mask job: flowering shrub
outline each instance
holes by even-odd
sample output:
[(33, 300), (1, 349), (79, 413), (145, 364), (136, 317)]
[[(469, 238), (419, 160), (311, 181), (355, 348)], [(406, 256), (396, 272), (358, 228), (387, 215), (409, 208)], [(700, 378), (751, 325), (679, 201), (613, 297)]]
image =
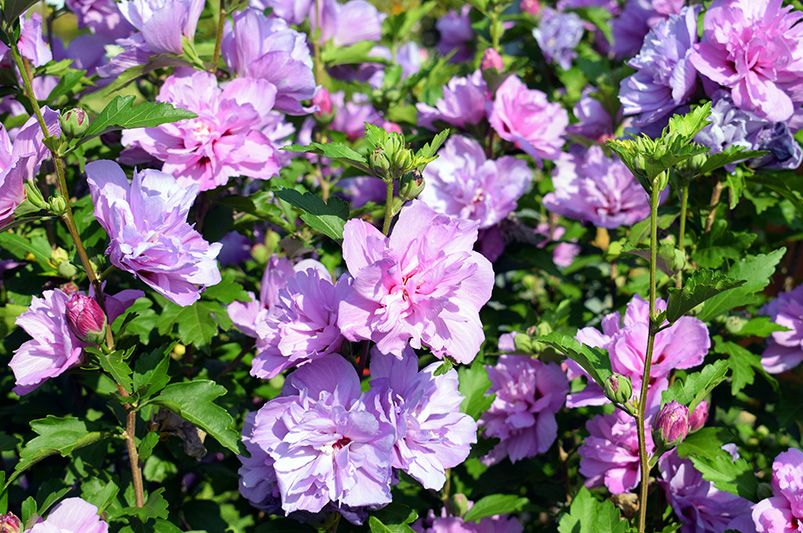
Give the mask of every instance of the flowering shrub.
[(374, 533), (671, 532), (803, 532), (803, 461), (800, 402), (803, 353), (803, 132), (803, 5), (795, 0), (250, 0), (246, 2), (189, 0), (0, 0), (0, 360), (0, 533), (367, 531)]

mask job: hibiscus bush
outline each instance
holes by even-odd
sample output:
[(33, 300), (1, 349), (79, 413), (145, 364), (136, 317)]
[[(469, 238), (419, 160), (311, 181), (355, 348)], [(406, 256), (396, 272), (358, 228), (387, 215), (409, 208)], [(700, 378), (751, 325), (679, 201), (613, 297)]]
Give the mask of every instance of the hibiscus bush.
[(801, 449), (803, 332), (803, 5), (795, 0), (247, 0), (0, 0), (0, 359), (0, 533), (210, 532), (337, 531), (469, 533), (803, 532), (803, 453)]

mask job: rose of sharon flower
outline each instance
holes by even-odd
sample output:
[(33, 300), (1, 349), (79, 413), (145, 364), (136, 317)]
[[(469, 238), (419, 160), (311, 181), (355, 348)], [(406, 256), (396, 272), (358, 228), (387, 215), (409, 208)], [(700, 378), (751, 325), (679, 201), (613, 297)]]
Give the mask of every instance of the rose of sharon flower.
[(241, 176), (267, 180), (277, 174), (279, 167), (274, 144), (270, 137), (275, 125), (271, 113), (277, 88), (271, 83), (262, 79), (238, 78), (219, 87), (216, 78), (208, 72), (194, 71), (171, 76), (164, 82), (157, 99), (196, 113), (196, 118), (165, 124), (152, 128), (125, 130), (122, 141), (124, 145), (143, 149), (152, 156), (164, 162), (162, 171), (174, 176), (183, 187), (196, 182), (202, 192), (227, 184), (229, 178)]
[[(586, 479), (585, 486), (592, 487), (604, 485), (613, 494), (620, 494), (631, 490), (638, 484), (640, 475), (640, 465), (637, 427), (634, 419), (620, 410), (612, 414), (594, 416), (585, 424), (589, 433), (578, 450), (580, 457), (580, 472)], [(646, 433), (648, 455), (653, 453), (654, 446), (649, 429)]]
[(305, 35), (288, 27), (287, 23), (279, 18), (267, 17), (254, 8), (235, 13), (233, 25), (227, 22), (227, 30), (222, 40), (221, 51), (227, 64), (238, 76), (262, 79), (276, 86), (275, 109), (290, 114), (305, 114), (311, 110), (301, 106), (302, 101), (312, 99), (315, 94), (316, 85), (312, 69), (313, 65)]
[(582, 19), (575, 13), (564, 13), (545, 7), (538, 25), (532, 32), (546, 60), (557, 64), (564, 70), (571, 68), (571, 64), (576, 55), (575, 49), (582, 38), (584, 30)]
[(107, 533), (109, 529), (108, 524), (100, 518), (98, 508), (82, 499), (76, 497), (64, 499), (50, 510), (46, 519), (36, 524), (31, 528), (26, 530), (25, 533)]
[[(0, 123), (0, 226), (6, 225), (13, 219), (14, 211), (25, 198), (23, 183), (36, 177), (41, 163), (49, 152), (43, 143), (43, 134), (36, 117), (31, 117), (19, 130), (12, 141), (5, 127)], [(46, 107), (42, 107), (43, 117), (51, 135), (58, 136), (60, 132), (58, 113)]]
[(772, 480), (773, 496), (760, 501), (753, 507), (752, 517), (757, 533), (788, 533), (800, 530), (800, 525), (803, 521), (803, 453), (800, 449), (791, 448), (776, 457), (772, 467)]
[(265, 336), (264, 325), (267, 319), (267, 312), (278, 300), (279, 291), (286, 287), (288, 279), (294, 275), (294, 267), (292, 261), (274, 254), (269, 258), (260, 283), (260, 293), (258, 301), (254, 299), (254, 294), (249, 292), (251, 300), (246, 302), (233, 302), (227, 306), (227, 310), (235, 326), (245, 334), (253, 338)]
[(454, 51), (451, 61), (457, 63), (467, 61), (472, 57), (473, 51), (474, 32), (472, 28), (469, 14), (471, 6), (465, 5), (460, 11), (452, 10), (438, 20), (436, 24), (440, 37), (437, 47), (438, 53), (444, 56)]
[(95, 161), (86, 165), (87, 178), (95, 208), (95, 215), (110, 237), (111, 241), (106, 251), (113, 265), (133, 274), (160, 294), (178, 305), (186, 306), (195, 302), (206, 287), (220, 283), (221, 277), (215, 259), (221, 248), (220, 244), (210, 244), (185, 220), (197, 193), (197, 186), (192, 184), (184, 186), (168, 174), (153, 170), (144, 170), (134, 174), (133, 180), (129, 183), (122, 169), (113, 161)]
[(66, 0), (66, 6), (77, 16), (79, 28), (89, 28), (91, 32), (109, 39), (114, 38), (120, 38), (130, 34), (133, 30), (132, 26), (124, 19), (114, 0)]
[(424, 175), (426, 185), (419, 198), (436, 211), (464, 219), (478, 222), (480, 230), (495, 225), (515, 209), (519, 198), (526, 192), (532, 181), (532, 172), (525, 161), (506, 155), (497, 160), (487, 160), (483, 149), (478, 142), (471, 138), (453, 135), (439, 152), (439, 157), (425, 168)]
[[(557, 437), (557, 425), (555, 414), (564, 404), (569, 388), (565, 376), (557, 364), (545, 363), (525, 355), (501, 355), (495, 367), (485, 366), (492, 385), (487, 393), (495, 393), (496, 397), (490, 408), (481, 416), (480, 425), (485, 428), (485, 436), (499, 438), (501, 442), (483, 459), (487, 464), (495, 464), (507, 456), (512, 463), (539, 454), (548, 450)], [(500, 348), (506, 347), (512, 349), (512, 339), (500, 339)]]
[(681, 531), (685, 533), (707, 532), (722, 533), (728, 530), (749, 531), (751, 502), (738, 496), (718, 489), (709, 482), (703, 479), (702, 475), (688, 459), (681, 459), (674, 450), (664, 454), (659, 461), (660, 478), (658, 482), (663, 488), (670, 505), (683, 524)]
[(242, 439), (249, 456), (238, 456), (242, 466), (238, 469), (240, 493), (256, 508), (272, 514), (281, 508), (280, 493), (277, 482), (275, 471), (273, 467), (274, 461), (252, 438), (256, 413), (251, 412), (247, 414), (243, 427)]
[(780, 373), (784, 371), (793, 369), (803, 361), (803, 284), (790, 291), (779, 294), (777, 298), (762, 308), (762, 313), (768, 315), (775, 323), (787, 328), (787, 330), (773, 332), (762, 355), (762, 365), (769, 373)]
[[(608, 351), (613, 371), (630, 378), (635, 398), (640, 390), (646, 352), (649, 318), (649, 304), (637, 294), (629, 303), (623, 317), (618, 313), (607, 314), (602, 320), (602, 331), (589, 326), (578, 331), (575, 338), (584, 345), (603, 348)], [(685, 316), (656, 334), (651, 368), (648, 401), (660, 400), (661, 392), (667, 388), (669, 374), (675, 369), (688, 369), (701, 364), (710, 347), (710, 339), (706, 325), (696, 318)], [(571, 394), (567, 403), (570, 408), (588, 405), (601, 405), (609, 402), (596, 384), (590, 382), (583, 391)], [(585, 374), (577, 364), (567, 360), (569, 379)], [(666, 301), (658, 299), (655, 306), (659, 312), (666, 310)]]
[[(462, 518), (450, 515), (445, 507), (438, 517), (432, 509), (428, 512), (426, 518), (420, 519), (411, 525), (412, 529), (420, 533), (523, 533), (523, 527), (520, 521), (515, 517), (508, 515), (496, 515), (484, 518), (477, 522), (466, 522)], [(469, 510), (473, 506), (473, 502), (468, 501)]]
[[(323, 42), (330, 41), (335, 45), (345, 47), (364, 41), (379, 41), (381, 38), (384, 15), (378, 11), (376, 7), (366, 0), (351, 0), (341, 4), (338, 0), (321, 0), (321, 38)], [(314, 32), (317, 25), (314, 8), (312, 12), (311, 26)]]
[(665, 20), (668, 16), (679, 13), (686, 2), (682, 0), (628, 0), (620, 15), (612, 21), (612, 32), (614, 40), (614, 51), (617, 58), (625, 58), (630, 57), (637, 53), (641, 47), (645, 36), (651, 28)]
[(360, 400), (360, 383), (356, 371), (344, 358), (334, 354), (303, 366), (288, 376), (282, 396), (269, 402), (256, 413), (251, 440), (273, 459), (283, 510), (287, 513), (299, 510), (318, 512), (331, 502), (352, 507), (388, 504), (391, 500), (390, 488), (391, 476), (390, 459), (395, 438), (393, 428), (368, 411)]
[(445, 469), (454, 467), (464, 462), (476, 440), (477, 427), (472, 417), (460, 412), (460, 405), (464, 398), (458, 391), (457, 372), (453, 369), (436, 377), (435, 373), (442, 363), (435, 362), (418, 372), (418, 357), (410, 348), (406, 348), (401, 359), (374, 351), (370, 360), (371, 389), (365, 400), (369, 410), (376, 412), (381, 420), (392, 425), (397, 432), (392, 459), (392, 466), (405, 472), (420, 482), (425, 488), (438, 491), (442, 488), (446, 480)]
[(793, 10), (793, 6), (784, 6), (782, 0), (715, 0), (706, 12), (702, 39), (689, 60), (702, 75), (731, 90), (732, 101), (739, 107), (753, 112), (772, 121), (784, 121), (790, 118), (803, 99), (803, 27), (800, 23), (803, 13)]
[(670, 115), (680, 106), (687, 103), (696, 88), (697, 73), (689, 58), (692, 53), (692, 48), (697, 39), (697, 16), (700, 10), (696, 7), (686, 7), (677, 15), (673, 15), (653, 28), (646, 37), (638, 55), (627, 63), (638, 71), (621, 81), (619, 98), (622, 103), (624, 115), (638, 115), (632, 124), (639, 128), (659, 129), (666, 124)]
[(585, 137), (597, 141), (601, 141), (613, 135), (613, 119), (598, 99), (592, 97), (589, 93), (593, 92), (593, 88), (586, 92), (573, 108), (573, 112), (578, 122), (567, 127), (568, 133)]
[(578, 151), (571, 154), (562, 154), (556, 163), (552, 178), (555, 191), (547, 194), (542, 202), (548, 210), (573, 219), (591, 223), (598, 227), (611, 228), (622, 226), (629, 226), (649, 216), (650, 211), (648, 195), (625, 165), (617, 159), (607, 157), (600, 146), (593, 146), (584, 151)]
[(183, 47), (182, 38), (193, 39), (196, 30), (196, 26), (204, 5), (203, 0), (123, 0), (117, 4), (118, 9), (129, 23), (139, 31), (146, 51), (152, 54), (166, 53), (183, 54)]
[(507, 78), (497, 90), (493, 103), (488, 104), (490, 124), (500, 137), (513, 143), (537, 161), (544, 159), (552, 160), (558, 157), (564, 141), (563, 137), (568, 123), (568, 114), (560, 104), (548, 102), (546, 94), (540, 91), (528, 89), (518, 77), (514, 75)]
[(477, 224), (437, 213), (416, 199), (402, 210), (389, 238), (367, 222), (357, 219), (349, 220), (344, 227), (343, 257), (354, 280), (350, 294), (340, 303), (338, 323), (343, 334), (349, 340), (373, 340), (380, 352), (400, 356), (408, 342), (414, 348), (429, 347), (437, 357), (449, 356), (462, 363), (470, 363), (478, 352), (484, 336), (478, 310), (490, 299), (494, 276), (490, 262), (471, 248), (477, 238)]
[(490, 99), (490, 93), (480, 71), (476, 71), (468, 77), (453, 77), (443, 89), (442, 98), (437, 101), (434, 107), (420, 102), (416, 104), (418, 111), (418, 122), (423, 127), (434, 130), (436, 121), (441, 121), (460, 128), (478, 124), (486, 118), (486, 107)]

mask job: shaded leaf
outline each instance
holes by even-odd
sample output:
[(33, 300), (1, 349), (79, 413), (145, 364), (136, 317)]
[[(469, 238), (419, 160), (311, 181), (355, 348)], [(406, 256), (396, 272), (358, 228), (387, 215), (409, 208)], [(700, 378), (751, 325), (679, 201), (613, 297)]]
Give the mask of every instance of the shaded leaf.
[(665, 317), (671, 324), (688, 313), (701, 303), (727, 290), (744, 284), (746, 280), (734, 280), (717, 271), (707, 270), (699, 270), (686, 280), (682, 289), (669, 288), (670, 294)]
[(610, 500), (598, 501), (587, 488), (582, 487), (572, 502), (569, 512), (561, 517), (558, 527), (559, 533), (625, 533), (629, 530), (627, 521), (622, 519), (619, 511)]
[(676, 379), (668, 389), (662, 393), (662, 400), (664, 404), (674, 400), (688, 407), (690, 413), (704, 399), (708, 396), (714, 388), (725, 380), (727, 376), (728, 366), (727, 362), (723, 360), (719, 360), (707, 365), (699, 372), (689, 374), (684, 378)]
[(527, 498), (514, 495), (496, 494), (486, 496), (476, 502), (464, 515), (464, 520), (470, 522), (478, 522), (483, 518), (498, 515), (513, 513), (520, 511), (528, 502)]
[(700, 430), (690, 435), (677, 447), (677, 451), (680, 456), (691, 460), (697, 470), (702, 474), (704, 479), (713, 483), (718, 489), (738, 495), (751, 501), (755, 501), (758, 482), (752, 467), (744, 458), (735, 459), (721, 447), (731, 442), (731, 437), (725, 429), (709, 427)]

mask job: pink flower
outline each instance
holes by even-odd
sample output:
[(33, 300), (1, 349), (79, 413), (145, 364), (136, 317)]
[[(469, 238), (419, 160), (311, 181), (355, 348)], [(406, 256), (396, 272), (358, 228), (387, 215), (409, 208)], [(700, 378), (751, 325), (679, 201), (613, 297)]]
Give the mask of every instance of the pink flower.
[(571, 242), (559, 242), (565, 233), (567, 228), (560, 226), (552, 227), (547, 223), (541, 223), (535, 229), (535, 233), (546, 238), (537, 245), (538, 248), (544, 248), (549, 244), (553, 242), (558, 242), (555, 246), (552, 253), (553, 261), (556, 265), (564, 268), (570, 266), (575, 258), (581, 251), (580, 246)]
[[(515, 517), (508, 515), (496, 515), (484, 518), (477, 522), (468, 522), (457, 516), (451, 516), (444, 506), (439, 516), (431, 509), (424, 519), (420, 519), (412, 524), (412, 529), (420, 533), (523, 533), (523, 527), (520, 521)], [(473, 507), (473, 502), (468, 501), (468, 508)]]
[[(621, 494), (634, 488), (639, 482), (640, 471), (638, 437), (635, 420), (620, 410), (612, 414), (594, 416), (585, 424), (590, 435), (586, 437), (579, 449), (581, 474), (586, 477), (585, 485), (589, 487), (605, 485), (612, 494)], [(653, 454), (654, 445), (648, 429), (646, 436), (648, 453)]]
[[(559, 366), (552, 363), (545, 363), (524, 355), (501, 355), (495, 367), (485, 366), (492, 385), (488, 392), (496, 394), (493, 404), (481, 417), (480, 426), (484, 428), (485, 436), (501, 439), (498, 445), (482, 460), (489, 464), (494, 464), (507, 457), (514, 462), (546, 452), (557, 438), (557, 425), (555, 414), (564, 404), (569, 389), (568, 383)], [(500, 338), (500, 348), (512, 348), (512, 338), (507, 338), (504, 344)]]
[(709, 405), (706, 400), (702, 400), (689, 415), (689, 428), (690, 432), (694, 432), (702, 428), (705, 424), (708, 418), (709, 412)]
[(66, 303), (68, 325), (77, 338), (85, 342), (97, 342), (101, 339), (106, 328), (106, 315), (94, 298), (75, 292), (70, 297)]
[(271, 139), (275, 124), (271, 114), (277, 90), (273, 84), (261, 79), (239, 78), (219, 87), (216, 78), (211, 73), (196, 71), (173, 75), (164, 82), (157, 99), (196, 113), (198, 117), (151, 128), (127, 130), (123, 133), (123, 145), (140, 148), (164, 163), (161, 171), (173, 175), (183, 187), (196, 182), (202, 191), (225, 185), (231, 177), (244, 176), (259, 179), (268, 179), (277, 174), (279, 169), (275, 146)]
[(274, 254), (269, 259), (260, 284), (260, 296), (258, 301), (254, 299), (254, 293), (249, 293), (251, 300), (247, 302), (234, 302), (228, 305), (227, 310), (235, 326), (248, 336), (255, 338), (262, 336), (258, 331), (266, 321), (268, 310), (278, 302), (279, 291), (286, 287), (288, 279), (294, 275), (294, 269), (292, 261)]
[(476, 355), (484, 339), (478, 311), (490, 298), (495, 278), (489, 261), (471, 249), (477, 238), (477, 224), (437, 213), (417, 199), (403, 209), (390, 237), (386, 237), (373, 226), (362, 220), (352, 219), (346, 223), (344, 230), (343, 257), (354, 280), (350, 294), (340, 303), (338, 323), (344, 336), (353, 341), (365, 339), (375, 341), (380, 352), (400, 356), (408, 341), (413, 348), (429, 347), (437, 357), (449, 356), (461, 363), (469, 363)]
[[(602, 331), (592, 327), (583, 328), (577, 332), (576, 339), (583, 344), (607, 349), (611, 360), (612, 370), (631, 379), (635, 399), (640, 391), (647, 345), (649, 304), (638, 295), (631, 300), (623, 317), (618, 313), (611, 313), (602, 319)], [(670, 327), (661, 331), (656, 335), (651, 370), (648, 399), (651, 406), (660, 400), (661, 392), (667, 388), (669, 374), (675, 369), (688, 369), (701, 364), (710, 347), (710, 339), (706, 325), (694, 317), (682, 317)], [(567, 404), (570, 408), (588, 405), (600, 405), (608, 403), (600, 388), (590, 382), (583, 391), (570, 394)], [(585, 374), (575, 362), (567, 361), (569, 379)], [(666, 303), (658, 298), (657, 307), (659, 311), (666, 309)]]
[(39, 522), (25, 532), (27, 533), (107, 533), (109, 529), (108, 524), (100, 518), (98, 508), (82, 499), (77, 497), (64, 499), (50, 510), (46, 519)]
[(799, 526), (803, 521), (803, 453), (800, 449), (791, 448), (776, 457), (772, 467), (772, 480), (773, 496), (760, 501), (753, 507), (752, 518), (758, 533), (789, 533), (800, 530)]
[(656, 432), (660, 435), (661, 439), (665, 443), (669, 445), (677, 445), (689, 434), (689, 412), (687, 407), (674, 400), (663, 405), (657, 415), (654, 422)]
[(507, 78), (497, 90), (493, 103), (488, 105), (490, 124), (501, 138), (509, 141), (538, 161), (542, 159), (554, 160), (558, 157), (564, 142), (563, 136), (568, 125), (568, 114), (560, 104), (548, 102), (546, 94), (540, 91), (528, 89), (518, 77), (514, 75)]
[(788, 292), (781, 293), (778, 297), (763, 308), (762, 313), (768, 315), (776, 323), (788, 329), (782, 331), (773, 332), (762, 355), (762, 365), (769, 373), (780, 373), (784, 371), (793, 369), (803, 361), (803, 284)]
[(252, 439), (256, 415), (255, 411), (247, 414), (243, 427), (242, 439), (249, 456), (237, 456), (241, 463), (238, 473), (240, 478), (239, 487), (241, 495), (249, 501), (255, 508), (271, 513), (278, 511), (281, 507), (280, 493), (273, 465), (275, 460)]
[(803, 27), (800, 23), (803, 13), (793, 10), (793, 6), (784, 6), (782, 0), (715, 0), (705, 14), (703, 40), (696, 46), (690, 60), (701, 74), (730, 89), (733, 102), (739, 107), (776, 122), (785, 121), (791, 117), (803, 99)]
[(443, 89), (442, 97), (436, 102), (434, 107), (421, 102), (416, 104), (418, 112), (418, 122), (421, 126), (432, 130), (436, 129), (435, 122), (440, 121), (459, 128), (463, 128), (481, 123), (486, 118), (486, 108), (490, 99), (490, 93), (482, 74), (479, 70), (469, 76), (463, 77), (453, 77)]
[(128, 22), (140, 32), (138, 36), (144, 41), (146, 51), (153, 54), (165, 53), (183, 54), (183, 38), (193, 39), (198, 21), (204, 6), (203, 0), (123, 0), (116, 6)]
[(22, 524), (20, 519), (14, 514), (9, 512), (0, 516), (0, 533), (19, 533), (22, 529)]
[(492, 69), (502, 72), (504, 68), (504, 64), (502, 58), (498, 52), (493, 48), (489, 48), (485, 50), (482, 59), (480, 68), (484, 71)]

